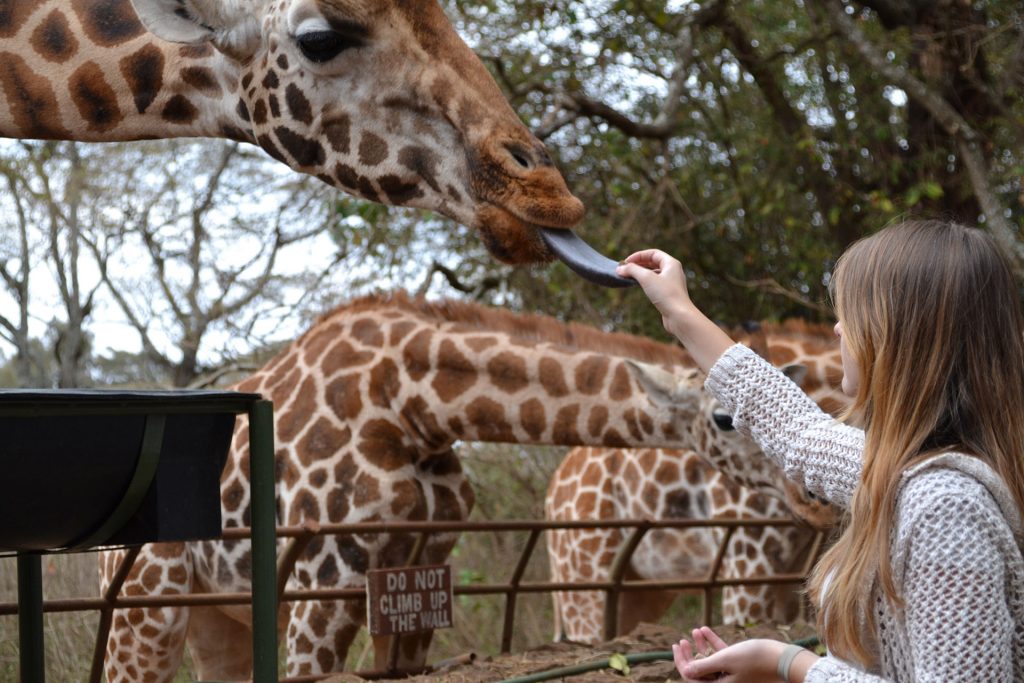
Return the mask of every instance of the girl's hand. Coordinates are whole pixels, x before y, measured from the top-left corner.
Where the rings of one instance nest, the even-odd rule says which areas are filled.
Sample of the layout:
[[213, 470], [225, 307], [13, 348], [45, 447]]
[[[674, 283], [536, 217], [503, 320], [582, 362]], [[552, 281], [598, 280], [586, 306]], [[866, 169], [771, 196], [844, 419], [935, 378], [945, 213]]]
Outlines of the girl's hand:
[[615, 269], [618, 275], [635, 279], [666, 321], [678, 310], [692, 305], [687, 289], [685, 273], [679, 261], [661, 250], [650, 249], [631, 254]]
[[779, 658], [786, 645], [782, 642], [765, 639], [748, 640], [729, 646], [707, 626], [693, 630], [693, 646], [685, 639], [672, 646], [676, 667], [685, 681], [693, 683], [712, 680], [724, 683], [778, 683], [777, 670]]
[[707, 373], [720, 355], [733, 344], [733, 340], [698, 310], [691, 300], [687, 288], [685, 273], [680, 262], [666, 253], [656, 249], [650, 249], [631, 254], [616, 270], [618, 275], [635, 279], [660, 313], [665, 329], [680, 340], [687, 348], [700, 368]]

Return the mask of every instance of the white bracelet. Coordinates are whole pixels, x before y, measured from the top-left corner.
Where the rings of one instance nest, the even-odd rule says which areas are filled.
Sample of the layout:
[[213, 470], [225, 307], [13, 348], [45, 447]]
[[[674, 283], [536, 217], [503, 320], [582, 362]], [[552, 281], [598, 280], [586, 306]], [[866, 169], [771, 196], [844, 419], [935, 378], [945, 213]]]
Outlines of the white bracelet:
[[789, 672], [792, 662], [799, 653], [806, 649], [796, 644], [789, 644], [782, 652], [778, 661], [777, 672], [779, 678], [786, 683], [789, 683]]

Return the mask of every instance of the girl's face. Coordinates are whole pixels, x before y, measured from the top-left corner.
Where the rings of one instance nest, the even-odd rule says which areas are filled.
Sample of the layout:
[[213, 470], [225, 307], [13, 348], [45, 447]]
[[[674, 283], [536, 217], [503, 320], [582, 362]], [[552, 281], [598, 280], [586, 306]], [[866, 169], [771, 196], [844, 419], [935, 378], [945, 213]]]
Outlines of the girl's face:
[[856, 396], [860, 381], [858, 365], [849, 349], [842, 331], [842, 321], [836, 323], [834, 330], [836, 335], [839, 339], [842, 364], [844, 374], [841, 387], [844, 394], [852, 397]]

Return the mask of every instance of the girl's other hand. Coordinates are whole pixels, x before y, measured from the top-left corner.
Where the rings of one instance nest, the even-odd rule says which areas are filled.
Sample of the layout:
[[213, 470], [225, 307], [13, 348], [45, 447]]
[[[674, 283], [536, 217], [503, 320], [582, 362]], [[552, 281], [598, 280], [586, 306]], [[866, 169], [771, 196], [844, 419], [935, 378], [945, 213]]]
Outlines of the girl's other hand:
[[724, 683], [776, 683], [778, 660], [785, 646], [782, 642], [766, 639], [747, 640], [730, 646], [708, 627], [693, 629], [693, 645], [685, 639], [672, 646], [675, 664], [684, 681], [692, 683], [712, 680]]

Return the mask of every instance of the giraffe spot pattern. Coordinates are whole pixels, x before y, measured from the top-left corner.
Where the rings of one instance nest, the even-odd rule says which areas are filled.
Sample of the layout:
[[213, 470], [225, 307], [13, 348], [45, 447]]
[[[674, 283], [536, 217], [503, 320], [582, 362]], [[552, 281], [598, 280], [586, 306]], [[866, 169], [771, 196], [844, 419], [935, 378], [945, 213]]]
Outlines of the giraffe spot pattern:
[[441, 521], [460, 521], [463, 517], [460, 502], [454, 492], [449, 489], [438, 484], [433, 484], [432, 489], [434, 501], [434, 508], [435, 512], [433, 519]]
[[332, 150], [342, 154], [348, 154], [350, 149], [350, 136], [351, 122], [349, 117], [344, 114], [337, 114], [326, 120], [323, 125], [323, 132]]
[[386, 419], [374, 419], [366, 422], [360, 430], [359, 435], [360, 439], [359, 450], [364, 453], [374, 453], [374, 464], [387, 471], [393, 471], [416, 461], [418, 457], [418, 451], [406, 442], [404, 432], [398, 427]]
[[510, 394], [520, 391], [530, 384], [525, 360], [519, 356], [509, 351], [504, 351], [497, 354], [489, 360], [486, 367], [491, 383], [500, 390]]
[[561, 398], [569, 395], [569, 389], [564, 376], [561, 363], [557, 360], [547, 357], [543, 357], [538, 364], [538, 372], [541, 384], [548, 396], [555, 398]]
[[263, 100], [257, 100], [253, 106], [252, 117], [252, 122], [256, 125], [262, 125], [266, 123], [267, 119], [267, 106]]
[[325, 160], [325, 150], [319, 141], [301, 135], [284, 126], [278, 126], [274, 128], [274, 133], [280, 143], [284, 148], [300, 166], [313, 166], [322, 165]]
[[547, 428], [546, 411], [542, 402], [536, 398], [531, 398], [524, 402], [520, 406], [520, 423], [533, 441], [539, 441]]
[[384, 341], [384, 336], [379, 324], [370, 317], [357, 319], [353, 324], [351, 330], [351, 336], [367, 346], [377, 348], [383, 345]]
[[468, 348], [477, 353], [479, 353], [498, 344], [499, 343], [497, 338], [492, 336], [469, 336], [464, 339], [464, 342]]
[[214, 48], [207, 42], [195, 44], [188, 44], [180, 46], [177, 53], [183, 58], [188, 59], [204, 59], [214, 55]]
[[223, 489], [221, 498], [223, 508], [229, 512], [233, 512], [239, 509], [245, 496], [246, 490], [239, 480], [235, 478], [230, 485]]
[[325, 377], [330, 377], [340, 370], [353, 368], [370, 362], [374, 356], [371, 351], [358, 351], [345, 340], [339, 340], [328, 351], [319, 366]]
[[325, 325], [314, 328], [304, 341], [301, 350], [303, 361], [307, 366], [312, 367], [317, 365], [318, 361], [325, 349], [327, 349], [332, 340], [339, 336], [339, 326], [335, 325]]
[[302, 465], [308, 467], [318, 462], [327, 461], [338, 453], [338, 452], [351, 441], [351, 430], [347, 427], [340, 429], [336, 427], [325, 417], [320, 417], [305, 433], [296, 447], [296, 453]]
[[416, 183], [404, 181], [397, 176], [389, 174], [379, 177], [378, 182], [381, 189], [387, 197], [389, 202], [393, 204], [399, 205], [407, 203], [424, 195], [423, 191]]
[[363, 165], [370, 166], [374, 166], [379, 164], [387, 158], [388, 151], [388, 147], [384, 139], [372, 132], [368, 131], [364, 131], [361, 138], [358, 152], [359, 160]]
[[441, 402], [447, 403], [464, 393], [474, 385], [477, 379], [476, 369], [474, 365], [458, 348], [450, 339], [443, 339], [438, 349], [437, 372], [431, 384]]
[[119, 62], [119, 68], [122, 75], [125, 79], [131, 92], [138, 113], [144, 113], [152, 103], [163, 86], [163, 79], [164, 57], [160, 50], [153, 45], [149, 44], [123, 58]]
[[168, 99], [161, 111], [161, 118], [166, 122], [182, 125], [186, 125], [192, 123], [199, 115], [199, 109], [187, 98], [182, 94], [177, 94]]
[[183, 81], [193, 88], [209, 96], [218, 96], [221, 92], [221, 88], [213, 73], [209, 68], [198, 66], [186, 66], [181, 69], [179, 74]]
[[470, 424], [476, 431], [480, 439], [488, 441], [509, 442], [514, 441], [514, 432], [506, 419], [504, 407], [498, 402], [486, 397], [477, 397], [466, 408], [466, 416]]
[[580, 410], [579, 406], [573, 405], [561, 407], [557, 412], [553, 424], [553, 443], [560, 445], [571, 445], [578, 444], [582, 441], [577, 430], [577, 422]]
[[257, 144], [272, 157], [282, 163], [287, 163], [287, 160], [283, 153], [279, 150], [275, 143], [269, 135], [265, 134], [257, 135]]
[[296, 84], [291, 83], [286, 87], [285, 101], [292, 118], [308, 126], [312, 123], [313, 119], [312, 109], [309, 101]]
[[375, 477], [365, 472], [360, 472], [355, 478], [355, 486], [352, 497], [352, 504], [359, 509], [364, 509], [369, 505], [378, 501], [381, 499], [380, 485]]
[[2, 88], [17, 129], [27, 137], [43, 139], [61, 139], [69, 137], [70, 133], [64, 128], [60, 121], [58, 104], [54, 93], [49, 84], [48, 80], [34, 73], [24, 60], [18, 55], [8, 52], [1, 52], [0, 60], [5, 65], [0, 71], [0, 84]]
[[326, 389], [327, 402], [337, 417], [343, 421], [355, 419], [362, 410], [362, 400], [360, 394], [360, 376], [356, 374], [348, 374], [340, 377], [331, 382]]
[[316, 408], [316, 402], [315, 397], [316, 387], [315, 383], [311, 377], [307, 377], [302, 381], [301, 385], [290, 404], [274, 402], [279, 405], [288, 405], [275, 424], [277, 437], [281, 442], [288, 442], [294, 439], [307, 424], [308, 417]]
[[93, 42], [103, 47], [113, 47], [145, 34], [146, 30], [140, 22], [130, 4], [121, 0], [83, 0], [72, 4], [86, 34]]
[[289, 524], [295, 525], [300, 524], [306, 520], [321, 520], [319, 503], [313, 493], [303, 489], [298, 491], [289, 509]]
[[430, 348], [432, 340], [432, 334], [430, 330], [424, 328], [411, 337], [403, 348], [402, 353], [403, 364], [410, 378], [414, 381], [421, 381], [431, 369], [430, 354]]
[[593, 395], [599, 393], [603, 386], [603, 382], [608, 370], [609, 364], [607, 357], [594, 355], [584, 358], [577, 367], [575, 371], [575, 382], [577, 391], [585, 395]]
[[398, 367], [393, 360], [385, 357], [370, 370], [368, 393], [372, 404], [384, 408], [389, 407], [401, 388]]
[[352, 570], [358, 573], [365, 573], [369, 565], [369, 560], [367, 551], [359, 545], [351, 536], [338, 538], [338, 554], [342, 561]]
[[78, 41], [71, 32], [67, 18], [60, 10], [54, 9], [35, 30], [30, 39], [30, 43], [38, 54], [48, 61], [59, 63], [63, 63], [76, 53], [78, 46]]
[[618, 363], [613, 371], [608, 393], [610, 399], [614, 401], [624, 401], [630, 398], [632, 391], [629, 372], [624, 364]]
[[437, 166], [440, 160], [435, 153], [422, 146], [408, 146], [399, 151], [398, 158], [399, 164], [415, 173], [425, 181], [435, 191], [440, 193], [441, 189], [437, 179]]
[[116, 92], [105, 79], [103, 71], [97, 63], [89, 60], [73, 72], [68, 81], [71, 98], [81, 116], [87, 122], [89, 131], [103, 132], [110, 130], [118, 125], [125, 118], [118, 105]]
[[0, 0], [0, 38], [14, 37], [21, 29], [28, 18], [37, 8], [37, 4], [20, 0]]
[[597, 438], [603, 431], [608, 424], [609, 416], [609, 410], [603, 405], [596, 405], [590, 411], [587, 422], [587, 429], [590, 435]]

